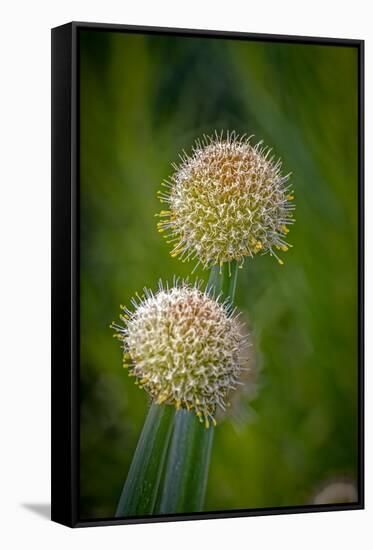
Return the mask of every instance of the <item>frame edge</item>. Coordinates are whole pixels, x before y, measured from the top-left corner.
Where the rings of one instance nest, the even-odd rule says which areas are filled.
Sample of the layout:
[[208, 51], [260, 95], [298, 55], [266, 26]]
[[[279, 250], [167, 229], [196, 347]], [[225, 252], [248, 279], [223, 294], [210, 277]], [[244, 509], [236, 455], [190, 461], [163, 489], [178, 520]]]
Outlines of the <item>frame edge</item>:
[[72, 289], [72, 259], [71, 250], [72, 240], [71, 223], [72, 219], [71, 202], [72, 144], [72, 25], [68, 24], [52, 29], [51, 37], [51, 123], [51, 213], [52, 217], [51, 224], [52, 259], [51, 274], [52, 301], [51, 305], [52, 329], [51, 380], [52, 413], [51, 430], [51, 520], [70, 527], [74, 525], [73, 510], [73, 470], [72, 451], [73, 447], [72, 380], [72, 344], [71, 340], [72, 318], [70, 305]]

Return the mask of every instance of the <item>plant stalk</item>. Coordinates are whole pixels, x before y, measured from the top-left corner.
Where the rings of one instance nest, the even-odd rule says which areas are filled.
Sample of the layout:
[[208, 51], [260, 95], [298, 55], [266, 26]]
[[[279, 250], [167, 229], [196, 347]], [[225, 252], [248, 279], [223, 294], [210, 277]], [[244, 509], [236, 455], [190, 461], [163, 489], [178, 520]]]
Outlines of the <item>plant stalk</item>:
[[[160, 497], [157, 507], [156, 512], [162, 514], [202, 511], [205, 497], [214, 432], [214, 427], [210, 426], [206, 428], [204, 424], [200, 422], [195, 413], [180, 409], [176, 414], [174, 428], [172, 435]], [[233, 303], [236, 288], [237, 276], [237, 262], [232, 262], [230, 266], [225, 264], [221, 268], [215, 265], [211, 270], [207, 286], [215, 296], [221, 295], [223, 300], [227, 298]]]
[[206, 429], [204, 424], [199, 421], [194, 413], [183, 410], [179, 410], [176, 414], [173, 434], [168, 456], [167, 467], [159, 509], [159, 514], [167, 514], [185, 512], [202, 512], [213, 438], [213, 425]]
[[122, 492], [116, 512], [116, 517], [144, 516], [153, 514], [161, 477], [168, 447], [175, 414], [174, 406], [152, 404], [147, 415]]

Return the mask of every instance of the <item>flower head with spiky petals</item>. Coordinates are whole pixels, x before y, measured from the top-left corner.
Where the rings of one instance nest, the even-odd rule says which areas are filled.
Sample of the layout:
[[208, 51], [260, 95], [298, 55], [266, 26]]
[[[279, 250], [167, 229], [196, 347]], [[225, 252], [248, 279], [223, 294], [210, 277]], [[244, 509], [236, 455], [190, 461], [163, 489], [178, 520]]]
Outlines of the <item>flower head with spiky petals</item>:
[[246, 256], [253, 257], [258, 253], [270, 253], [282, 264], [276, 251], [287, 251], [289, 246], [285, 240], [289, 226], [294, 222], [293, 215], [294, 206], [291, 202], [294, 198], [288, 181], [290, 174], [281, 176], [281, 161], [270, 157], [270, 149], [260, 142], [255, 145], [250, 144], [252, 137], [238, 136], [233, 132], [222, 133], [197, 140], [190, 157], [184, 151], [179, 165], [173, 164], [174, 172], [169, 181], [162, 183], [168, 190], [159, 192], [161, 202], [168, 203], [170, 209], [161, 211], [158, 215], [162, 218], [158, 225], [159, 232], [165, 232], [173, 248], [170, 254], [184, 260], [195, 260], [205, 268], [235, 260], [242, 266]]
[[230, 305], [212, 296], [210, 292], [201, 290], [199, 284], [193, 285], [183, 282], [179, 284], [176, 280], [174, 286], [170, 288], [161, 284], [155, 294], [145, 288], [143, 298], [137, 296], [138, 300], [132, 300], [133, 312], [122, 306], [123, 312], [120, 317], [125, 326], [113, 323], [112, 327], [117, 331], [115, 335], [123, 344], [124, 356], [123, 365], [129, 368], [129, 375], [136, 377], [136, 381], [151, 397], [158, 404], [173, 404], [177, 409], [182, 408], [194, 411], [208, 428], [210, 420], [215, 424], [214, 414], [218, 406], [225, 410], [227, 394], [240, 384], [239, 377], [244, 368], [242, 364], [242, 350], [249, 345], [248, 336], [243, 334], [242, 327], [237, 315]]

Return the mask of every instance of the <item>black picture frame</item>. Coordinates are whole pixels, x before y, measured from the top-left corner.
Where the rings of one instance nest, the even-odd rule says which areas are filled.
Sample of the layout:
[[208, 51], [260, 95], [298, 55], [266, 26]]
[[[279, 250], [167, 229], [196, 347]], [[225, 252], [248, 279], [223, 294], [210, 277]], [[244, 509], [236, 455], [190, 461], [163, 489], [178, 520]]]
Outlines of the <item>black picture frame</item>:
[[[52, 520], [70, 527], [77, 527], [218, 518], [344, 510], [355, 510], [364, 508], [364, 40], [275, 35], [220, 31], [134, 26], [111, 24], [73, 22], [52, 29], [52, 250], [52, 463], [51, 512]], [[79, 517], [79, 342], [79, 201], [79, 33], [81, 29], [127, 33], [224, 38], [234, 40], [265, 41], [357, 47], [358, 55], [358, 114], [359, 118], [358, 147], [358, 241], [358, 380], [359, 405], [358, 410], [358, 487], [359, 501], [352, 504], [298, 506], [282, 508], [250, 509], [117, 519], [111, 518], [83, 521]]]

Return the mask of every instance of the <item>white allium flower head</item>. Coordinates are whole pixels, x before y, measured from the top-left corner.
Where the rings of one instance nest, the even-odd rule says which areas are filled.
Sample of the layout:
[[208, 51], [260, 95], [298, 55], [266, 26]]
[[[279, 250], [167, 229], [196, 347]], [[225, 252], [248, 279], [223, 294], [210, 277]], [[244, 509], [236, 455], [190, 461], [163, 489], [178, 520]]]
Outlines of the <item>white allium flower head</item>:
[[349, 503], [353, 503], [358, 501], [358, 494], [357, 490], [356, 485], [353, 481], [349, 480], [345, 480], [335, 480], [330, 482], [326, 485], [317, 493], [313, 499], [313, 504], [328, 504]]
[[169, 209], [161, 211], [158, 215], [162, 218], [158, 225], [158, 230], [165, 233], [169, 243], [174, 244], [171, 254], [185, 261], [195, 260], [205, 268], [235, 260], [242, 266], [245, 257], [253, 257], [259, 253], [270, 253], [282, 264], [276, 251], [287, 251], [289, 246], [285, 240], [289, 226], [293, 223], [294, 197], [288, 182], [290, 175], [281, 175], [281, 162], [270, 155], [271, 150], [260, 142], [255, 145], [250, 144], [253, 137], [239, 136], [234, 132], [216, 134], [196, 141], [190, 156], [183, 151], [180, 164], [173, 164], [174, 172], [170, 179], [162, 184], [167, 190], [158, 192], [161, 202], [167, 203]]
[[129, 375], [136, 377], [136, 381], [151, 397], [154, 402], [174, 405], [177, 409], [182, 408], [195, 411], [200, 420], [204, 420], [207, 428], [211, 420], [215, 424], [214, 414], [218, 406], [224, 410], [227, 405], [226, 398], [229, 392], [241, 384], [239, 380], [243, 367], [243, 349], [249, 345], [248, 336], [243, 334], [242, 327], [237, 315], [228, 302], [221, 302], [212, 296], [210, 292], [201, 290], [199, 286], [176, 281], [173, 287], [163, 287], [161, 282], [156, 294], [145, 288], [144, 296], [132, 301], [133, 311], [121, 306], [123, 312], [120, 317], [125, 326], [113, 323], [112, 327], [118, 332], [114, 335], [123, 343], [123, 365], [129, 368]]

